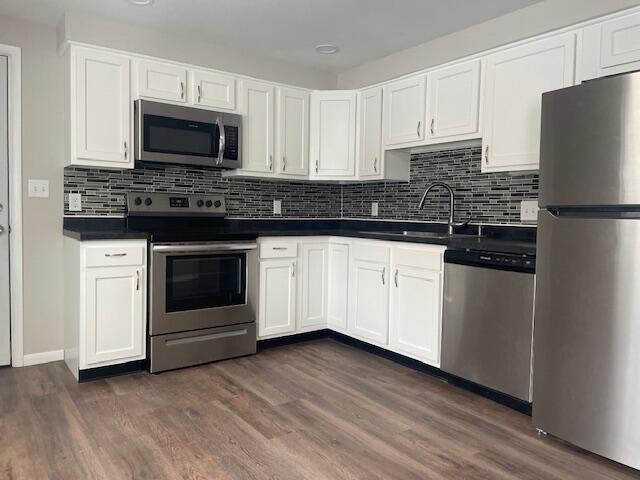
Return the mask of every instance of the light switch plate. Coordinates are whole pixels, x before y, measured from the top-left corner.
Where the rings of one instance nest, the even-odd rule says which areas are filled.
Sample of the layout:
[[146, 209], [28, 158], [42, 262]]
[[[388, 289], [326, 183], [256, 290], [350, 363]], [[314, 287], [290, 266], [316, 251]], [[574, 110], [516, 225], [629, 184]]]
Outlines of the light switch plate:
[[537, 200], [522, 200], [520, 208], [520, 218], [522, 222], [537, 222], [538, 213], [539, 209]]
[[73, 212], [77, 212], [82, 211], [82, 202], [81, 204], [82, 195], [79, 193], [69, 193], [68, 198], [69, 211]]
[[378, 216], [378, 202], [372, 202], [371, 205], [371, 216], [376, 217]]
[[273, 214], [276, 215], [281, 215], [281, 200], [274, 200], [273, 203]]
[[28, 179], [28, 197], [49, 198], [49, 180], [42, 180]]

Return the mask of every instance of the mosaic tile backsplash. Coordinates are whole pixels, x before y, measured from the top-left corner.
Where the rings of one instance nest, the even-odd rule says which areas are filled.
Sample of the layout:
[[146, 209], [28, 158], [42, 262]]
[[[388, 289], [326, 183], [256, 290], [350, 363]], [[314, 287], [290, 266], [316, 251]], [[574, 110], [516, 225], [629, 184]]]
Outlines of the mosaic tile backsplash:
[[[456, 221], [468, 220], [485, 223], [519, 223], [519, 204], [521, 200], [538, 198], [538, 176], [534, 174], [513, 176], [506, 174], [485, 174], [480, 172], [481, 147], [468, 147], [448, 151], [414, 154], [411, 160], [410, 183], [392, 182], [344, 185], [297, 182], [278, 182], [243, 179], [221, 179], [220, 171], [179, 166], [147, 166], [130, 170], [115, 171], [80, 167], [68, 167], [64, 169], [65, 215], [101, 215], [122, 216], [126, 213], [125, 192], [132, 191], [186, 193], [206, 193], [217, 191], [224, 193], [227, 199], [228, 216], [272, 218], [273, 200], [282, 200], [282, 217], [297, 218], [370, 218], [371, 201], [379, 201], [379, 218], [386, 219], [439, 221], [448, 219], [448, 200], [441, 190], [434, 190], [430, 195], [424, 209], [420, 212], [416, 207], [426, 186], [435, 181], [444, 181], [454, 188], [456, 195]], [[68, 212], [68, 193], [82, 193], [82, 212]]]

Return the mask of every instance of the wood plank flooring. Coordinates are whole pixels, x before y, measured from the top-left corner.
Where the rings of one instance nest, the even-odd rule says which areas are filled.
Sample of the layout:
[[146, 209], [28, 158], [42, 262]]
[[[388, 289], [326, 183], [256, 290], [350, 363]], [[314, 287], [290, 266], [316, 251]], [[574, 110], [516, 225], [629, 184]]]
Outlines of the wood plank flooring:
[[143, 373], [77, 384], [62, 362], [24, 368], [0, 370], [0, 479], [330, 479], [599, 479], [640, 479], [640, 473], [567, 445], [555, 439], [536, 436], [529, 417], [421, 373], [332, 340], [320, 340], [266, 350], [254, 356], [155, 375]]

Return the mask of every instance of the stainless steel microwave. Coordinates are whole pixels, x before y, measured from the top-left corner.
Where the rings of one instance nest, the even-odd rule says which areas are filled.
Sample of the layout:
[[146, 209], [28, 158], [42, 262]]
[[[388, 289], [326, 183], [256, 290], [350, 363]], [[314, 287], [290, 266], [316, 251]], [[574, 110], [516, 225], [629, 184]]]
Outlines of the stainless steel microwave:
[[140, 162], [150, 162], [205, 166], [230, 169], [241, 167], [242, 119], [241, 115], [137, 99], [134, 105], [135, 137], [135, 161]]

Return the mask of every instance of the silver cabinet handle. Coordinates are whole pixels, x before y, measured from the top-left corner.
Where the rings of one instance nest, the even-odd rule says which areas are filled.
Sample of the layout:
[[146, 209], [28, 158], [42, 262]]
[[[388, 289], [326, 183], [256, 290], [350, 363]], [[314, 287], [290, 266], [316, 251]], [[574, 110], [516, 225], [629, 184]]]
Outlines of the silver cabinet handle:
[[282, 159], [283, 173], [286, 169], [286, 157], [284, 156], [283, 155]]
[[127, 255], [128, 254], [124, 252], [122, 253], [105, 253], [105, 257], [123, 257]]
[[140, 289], [140, 274], [139, 270], [136, 270], [136, 291], [139, 291]]
[[282, 250], [287, 250], [287, 247], [272, 247], [273, 250], [284, 251]]
[[316, 160], [315, 165], [315, 172], [318, 173], [319, 171], [319, 160]]
[[381, 275], [382, 277], [382, 284], [385, 285], [385, 279], [386, 267], [383, 267]]
[[398, 269], [395, 270], [394, 278], [395, 286], [398, 287]]
[[271, 153], [269, 156], [269, 171], [272, 171], [273, 169], [273, 161]]
[[0, 211], [1, 213], [4, 209], [4, 206], [1, 202], [0, 204]]
[[181, 80], [180, 82], [180, 98], [183, 99], [184, 99], [184, 84]]
[[216, 165], [221, 165], [223, 162], [226, 145], [225, 127], [220, 117], [216, 118], [216, 124], [218, 125], [219, 131], [219, 148], [218, 157]]
[[430, 128], [430, 132], [433, 136], [434, 132], [434, 128], [435, 118], [432, 118], [431, 121]]
[[489, 146], [488, 144], [485, 148], [485, 164], [488, 164], [489, 162]]
[[291, 264], [292, 269], [291, 278], [295, 277], [296, 271], [296, 264], [294, 263]]
[[5, 230], [3, 226], [0, 226], [0, 235], [4, 233]]
[[377, 159], [378, 161], [377, 157], [374, 157], [373, 168], [374, 168], [374, 172], [377, 173], [378, 169], [377, 171]]
[[418, 121], [417, 128], [417, 136], [419, 137], [420, 135], [421, 121]]
[[124, 159], [127, 160], [128, 154], [128, 145], [127, 141], [124, 141]]
[[199, 104], [201, 100], [201, 85], [198, 85], [197, 88], [197, 100]]

